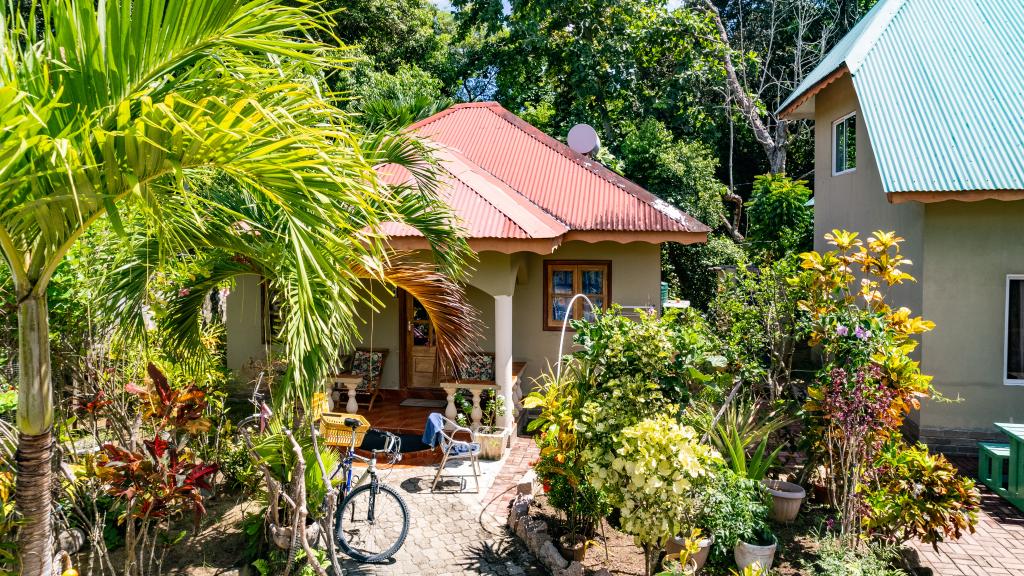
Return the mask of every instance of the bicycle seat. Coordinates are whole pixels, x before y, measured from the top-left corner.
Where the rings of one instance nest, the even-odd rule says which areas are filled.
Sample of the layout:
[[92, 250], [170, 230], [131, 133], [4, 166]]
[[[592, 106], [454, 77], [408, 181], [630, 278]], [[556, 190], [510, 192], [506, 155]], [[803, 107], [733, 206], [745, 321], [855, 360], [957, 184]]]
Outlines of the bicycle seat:
[[358, 419], [352, 418], [346, 418], [344, 421], [344, 425], [354, 429], [359, 427], [363, 424]]

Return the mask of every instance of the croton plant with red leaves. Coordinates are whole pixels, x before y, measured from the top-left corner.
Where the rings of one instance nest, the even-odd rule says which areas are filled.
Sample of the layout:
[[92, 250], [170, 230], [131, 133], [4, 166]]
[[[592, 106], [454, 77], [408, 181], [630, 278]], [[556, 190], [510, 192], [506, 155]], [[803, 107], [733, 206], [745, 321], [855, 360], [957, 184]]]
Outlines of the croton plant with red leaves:
[[139, 397], [142, 401], [145, 410], [143, 417], [155, 421], [159, 427], [171, 428], [177, 431], [184, 431], [194, 434], [208, 431], [212, 423], [202, 415], [207, 406], [206, 394], [194, 384], [178, 388], [171, 387], [166, 376], [151, 362], [147, 368], [150, 386], [145, 388], [130, 383], [125, 387], [126, 391]]
[[[122, 519], [160, 519], [174, 516], [192, 514], [197, 526], [205, 511], [203, 492], [213, 490], [209, 482], [218, 469], [216, 464], [196, 462], [193, 452], [182, 448], [189, 435], [206, 432], [212, 423], [203, 415], [207, 405], [206, 394], [194, 384], [173, 388], [161, 370], [150, 362], [147, 368], [148, 380], [146, 388], [129, 383], [124, 389], [141, 400], [143, 420], [152, 426], [152, 438], [143, 440], [143, 450], [130, 449], [107, 442], [103, 446], [89, 470], [106, 485], [106, 492], [128, 504]], [[108, 403], [101, 396], [97, 396], [95, 409], [104, 408]]]
[[96, 460], [95, 475], [108, 485], [107, 492], [114, 497], [122, 499], [130, 505], [125, 515], [140, 519], [144, 518], [157, 519], [173, 515], [191, 513], [197, 526], [205, 511], [202, 490], [210, 491], [212, 488], [208, 481], [218, 468], [217, 464], [201, 464], [193, 462], [190, 451], [180, 451], [158, 433], [153, 439], [144, 441], [145, 450], [141, 452], [128, 451], [111, 443], [104, 444]]

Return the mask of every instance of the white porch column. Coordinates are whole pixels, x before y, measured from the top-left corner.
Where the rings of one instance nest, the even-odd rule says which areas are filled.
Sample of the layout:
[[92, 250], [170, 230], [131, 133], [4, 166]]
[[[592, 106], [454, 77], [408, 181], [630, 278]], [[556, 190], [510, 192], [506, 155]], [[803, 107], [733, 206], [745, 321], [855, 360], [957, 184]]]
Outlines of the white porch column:
[[504, 398], [505, 415], [502, 425], [507, 429], [511, 430], [514, 425], [513, 382], [512, 348], [513, 332], [513, 308], [511, 295], [495, 295], [495, 304], [494, 340], [495, 344], [495, 380], [499, 391]]

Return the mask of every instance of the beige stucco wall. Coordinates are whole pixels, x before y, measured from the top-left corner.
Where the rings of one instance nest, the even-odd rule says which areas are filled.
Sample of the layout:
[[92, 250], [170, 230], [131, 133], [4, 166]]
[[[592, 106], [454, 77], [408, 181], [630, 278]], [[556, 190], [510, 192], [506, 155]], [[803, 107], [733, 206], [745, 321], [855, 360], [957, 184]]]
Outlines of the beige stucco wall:
[[226, 299], [226, 359], [228, 367], [239, 375], [237, 380], [248, 382], [249, 374], [244, 370], [251, 359], [262, 360], [265, 356], [262, 335], [262, 320], [260, 278], [252, 273], [237, 277]]
[[385, 360], [381, 383], [381, 388], [398, 388], [400, 372], [399, 331], [398, 321], [399, 317], [398, 299], [379, 283], [373, 282], [371, 286], [371, 292], [380, 302], [378, 311], [374, 314], [370, 307], [365, 305], [358, 308], [360, 338], [356, 345], [361, 348], [388, 349], [388, 354]]
[[[549, 362], [554, 363], [558, 357], [559, 332], [542, 330], [543, 290], [543, 261], [547, 259], [556, 260], [611, 260], [612, 301], [622, 305], [660, 308], [660, 246], [643, 243], [620, 244], [608, 242], [592, 244], [572, 242], [562, 246], [551, 255], [530, 254], [524, 260], [514, 296], [514, 327], [513, 354], [514, 360], [528, 362], [523, 382], [525, 388], [547, 368]], [[566, 351], [571, 344], [571, 336], [566, 335]]]
[[[923, 206], [917, 203], [891, 204], [882, 191], [881, 181], [861, 111], [849, 76], [844, 76], [821, 91], [815, 99], [815, 169], [814, 184], [815, 206], [815, 250], [830, 250], [823, 236], [835, 228], [859, 232], [864, 239], [874, 230], [895, 231], [907, 241], [902, 245], [903, 254], [915, 263], [908, 271], [917, 277], [918, 283], [897, 287], [892, 294], [895, 301], [916, 311], [921, 309], [921, 287], [924, 283], [924, 274], [921, 265], [923, 257]], [[855, 172], [832, 176], [832, 122], [852, 112], [857, 112], [857, 164]]]
[[1003, 385], [1005, 284], [1007, 274], [1024, 274], [1024, 235], [1020, 234], [1024, 216], [1024, 201], [1010, 202], [985, 201], [973, 203], [947, 202], [925, 205], [925, 276], [929, 279], [923, 290], [925, 316], [937, 324], [936, 329], [923, 337], [922, 368], [935, 376], [934, 385], [946, 396], [963, 400], [955, 404], [927, 403], [922, 413], [921, 428], [953, 428], [987, 430], [994, 421], [1024, 421], [1024, 387]]
[[[525, 386], [557, 358], [559, 333], [542, 329], [543, 260], [611, 260], [612, 301], [627, 306], [660, 307], [660, 246], [643, 243], [620, 244], [609, 242], [598, 243], [568, 242], [548, 256], [529, 253], [504, 254], [484, 251], [467, 279], [467, 297], [477, 309], [484, 324], [479, 349], [485, 352], [494, 352], [494, 295], [513, 293], [513, 360], [528, 362], [523, 382]], [[240, 278], [228, 297], [227, 347], [229, 368], [238, 371], [253, 357], [262, 358], [259, 280], [255, 275]], [[375, 284], [372, 291], [385, 304], [379, 312], [372, 314], [368, 306], [359, 307], [361, 347], [387, 348], [389, 352], [382, 378], [382, 387], [395, 389], [400, 387], [398, 306], [397, 299], [380, 286]]]

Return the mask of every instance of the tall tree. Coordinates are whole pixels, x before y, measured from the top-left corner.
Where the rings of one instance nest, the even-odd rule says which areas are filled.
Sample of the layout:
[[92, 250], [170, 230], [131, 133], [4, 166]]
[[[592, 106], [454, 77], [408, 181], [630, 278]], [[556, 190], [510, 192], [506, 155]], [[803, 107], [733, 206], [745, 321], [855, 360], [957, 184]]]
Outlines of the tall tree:
[[576, 122], [589, 122], [597, 126], [606, 144], [614, 145], [620, 139], [623, 120], [657, 115], [680, 116], [679, 106], [718, 73], [712, 68], [718, 60], [705, 58], [708, 28], [704, 19], [686, 11], [669, 11], [661, 0], [587, 0], [563, 3], [553, 0], [511, 0], [506, 11], [501, 0], [455, 0], [456, 18], [465, 34], [487, 30], [493, 59], [484, 66], [496, 68], [497, 97], [515, 111], [530, 103], [548, 102], [555, 111], [554, 126], [560, 133]]
[[[21, 516], [19, 543], [23, 574], [46, 575], [52, 572], [51, 479], [53, 396], [51, 383], [46, 290], [55, 270], [71, 247], [94, 222], [107, 217], [115, 229], [123, 229], [122, 214], [145, 218], [151, 231], [165, 241], [153, 259], [205, 248], [205, 240], [222, 231], [210, 225], [210, 214], [232, 214], [232, 207], [197, 193], [188, 183], [195, 173], [219, 168], [253, 204], [277, 213], [275, 229], [257, 230], [286, 240], [292, 307], [285, 333], [292, 380], [300, 390], [314, 388], [352, 326], [345, 318], [363, 289], [357, 274], [337, 264], [358, 261], [371, 274], [381, 275], [387, 257], [385, 240], [377, 231], [382, 220], [415, 220], [420, 211], [406, 209], [402, 195], [390, 195], [376, 185], [372, 165], [346, 124], [345, 114], [323, 98], [314, 76], [300, 76], [301, 68], [286, 69], [288, 60], [313, 68], [330, 67], [322, 45], [305, 39], [306, 33], [324, 26], [312, 1], [191, 0], [40, 0], [30, 3], [27, 17], [18, 13], [21, 2], [10, 0], [0, 8], [0, 247], [10, 269], [19, 309], [18, 471], [15, 503]], [[450, 224], [424, 220], [425, 235], [439, 246], [443, 265], [454, 266], [465, 247]], [[444, 206], [420, 191], [430, 215], [446, 214]]]
[[[693, 8], [705, 10], [714, 23], [718, 42], [718, 49], [726, 74], [726, 98], [729, 106], [737, 109], [766, 157], [771, 174], [786, 172], [788, 151], [794, 141], [789, 122], [776, 116], [775, 111], [804, 77], [873, 4], [876, 0], [698, 0]], [[802, 138], [808, 138], [804, 124]]]

